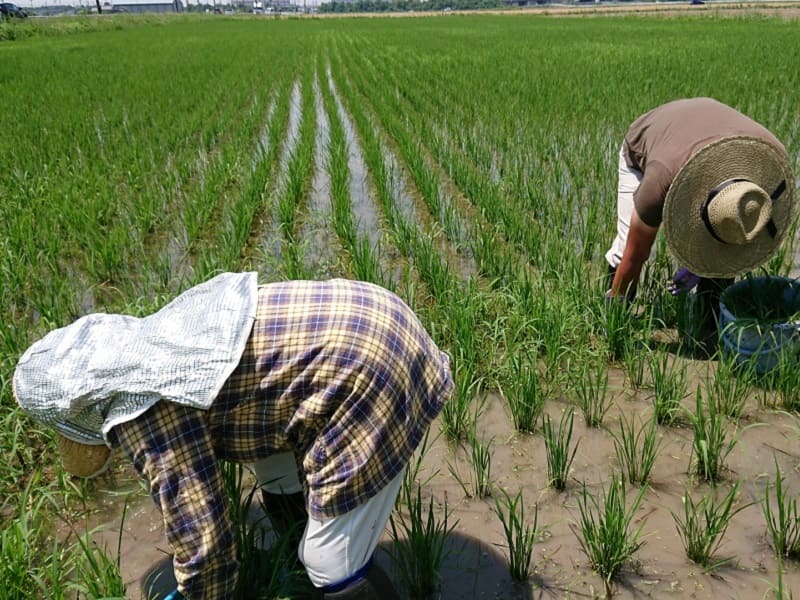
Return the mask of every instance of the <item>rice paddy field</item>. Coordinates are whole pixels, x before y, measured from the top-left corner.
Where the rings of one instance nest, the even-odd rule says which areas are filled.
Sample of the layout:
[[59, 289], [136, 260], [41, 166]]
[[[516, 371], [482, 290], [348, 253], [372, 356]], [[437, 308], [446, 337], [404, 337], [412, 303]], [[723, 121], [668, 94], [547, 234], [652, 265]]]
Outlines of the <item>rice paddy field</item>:
[[[146, 598], [144, 580], [169, 552], [157, 514], [131, 469], [120, 459], [108, 474], [91, 483], [70, 478], [60, 469], [50, 431], [21, 415], [12, 396], [11, 379], [19, 355], [46, 332], [93, 311], [148, 315], [183, 290], [222, 271], [256, 270], [262, 280], [344, 277], [377, 282], [401, 295], [452, 359], [457, 388], [413, 462], [377, 557], [407, 598], [789, 598], [800, 594], [800, 420], [800, 370], [793, 355], [765, 375], [719, 354], [703, 355], [691, 342], [692, 298], [671, 296], [665, 287], [676, 267], [660, 238], [633, 307], [605, 305], [604, 254], [614, 235], [618, 149], [630, 121], [654, 106], [679, 97], [713, 96], [765, 124], [784, 142], [796, 173], [800, 173], [800, 41], [795, 13], [705, 8], [674, 14], [453, 14], [415, 18], [111, 17], [0, 23], [0, 332], [0, 596], [7, 598]], [[231, 598], [308, 597], [289, 548], [275, 539], [266, 558], [254, 548], [254, 507], [246, 473], [229, 468], [232, 511], [241, 527], [243, 583]], [[794, 234], [762, 272], [798, 277], [800, 265]]]

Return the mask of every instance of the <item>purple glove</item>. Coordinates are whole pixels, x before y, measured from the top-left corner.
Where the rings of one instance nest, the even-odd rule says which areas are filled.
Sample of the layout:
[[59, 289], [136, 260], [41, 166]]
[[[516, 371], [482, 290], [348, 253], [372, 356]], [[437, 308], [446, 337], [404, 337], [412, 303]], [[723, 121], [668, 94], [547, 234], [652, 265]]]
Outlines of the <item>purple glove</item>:
[[680, 295], [688, 292], [700, 282], [701, 278], [700, 276], [696, 275], [682, 266], [675, 274], [673, 277], [672, 282], [668, 287], [669, 292], [673, 295]]

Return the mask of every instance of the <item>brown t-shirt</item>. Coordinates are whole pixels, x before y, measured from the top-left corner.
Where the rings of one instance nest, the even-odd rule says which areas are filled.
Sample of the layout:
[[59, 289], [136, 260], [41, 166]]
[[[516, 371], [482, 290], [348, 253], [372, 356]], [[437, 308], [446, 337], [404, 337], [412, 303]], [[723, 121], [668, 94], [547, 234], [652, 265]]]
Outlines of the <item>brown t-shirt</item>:
[[661, 225], [665, 199], [669, 188], [681, 167], [700, 148], [720, 138], [735, 135], [748, 135], [762, 138], [785, 153], [785, 148], [777, 138], [763, 126], [734, 109], [711, 98], [693, 98], [673, 101], [655, 108], [636, 119], [630, 127], [624, 139], [624, 153], [628, 166], [643, 173], [642, 181], [634, 194], [634, 205], [638, 215], [649, 226]]

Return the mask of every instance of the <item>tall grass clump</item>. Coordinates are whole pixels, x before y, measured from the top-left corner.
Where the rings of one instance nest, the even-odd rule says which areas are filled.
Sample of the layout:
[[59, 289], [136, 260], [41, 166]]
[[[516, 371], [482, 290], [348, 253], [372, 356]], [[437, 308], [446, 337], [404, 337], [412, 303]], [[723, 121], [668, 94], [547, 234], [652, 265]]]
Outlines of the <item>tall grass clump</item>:
[[539, 534], [538, 525], [538, 504], [534, 504], [533, 524], [526, 524], [524, 503], [521, 489], [513, 498], [502, 488], [502, 498], [495, 496], [495, 512], [502, 524], [508, 548], [509, 572], [513, 580], [519, 582], [525, 582], [530, 576], [534, 545]]
[[641, 488], [628, 507], [626, 499], [626, 486], [623, 479], [614, 477], [610, 482], [607, 489], [603, 490], [598, 497], [589, 492], [584, 483], [581, 496], [577, 499], [580, 512], [580, 524], [573, 528], [582, 549], [589, 559], [592, 566], [603, 579], [607, 597], [612, 596], [612, 581], [616, 579], [625, 563], [629, 561], [644, 543], [641, 537], [646, 520], [637, 527], [631, 530], [632, 522], [646, 491], [645, 487]]
[[542, 432], [545, 444], [547, 465], [548, 485], [560, 491], [565, 489], [568, 475], [578, 447], [577, 443], [570, 449], [573, 431], [574, 410], [570, 408], [562, 413], [557, 430], [553, 424], [548, 414], [543, 415], [542, 424]]
[[683, 515], [672, 513], [678, 532], [688, 558], [708, 571], [714, 570], [730, 561], [733, 557], [717, 557], [716, 555], [722, 543], [723, 537], [733, 517], [749, 506], [749, 503], [733, 508], [739, 485], [737, 481], [726, 494], [717, 500], [715, 487], [695, 503], [688, 491], [683, 497]]
[[774, 372], [775, 381], [774, 386], [783, 409], [790, 412], [800, 412], [800, 369], [798, 365], [800, 358], [797, 353], [785, 351], [780, 353], [778, 360], [778, 364]]
[[657, 434], [657, 422], [654, 416], [648, 422], [642, 422], [637, 430], [635, 426], [633, 415], [629, 420], [621, 412], [618, 433], [612, 433], [616, 455], [623, 472], [627, 477], [628, 482], [641, 486], [645, 486], [649, 480], [651, 472], [657, 456], [661, 441]]
[[401, 494], [408, 515], [396, 510], [390, 518], [390, 524], [393, 546], [390, 556], [397, 569], [401, 580], [410, 598], [426, 598], [435, 593], [440, 585], [440, 570], [444, 554], [444, 548], [448, 536], [458, 523], [449, 523], [450, 511], [445, 503], [441, 509], [441, 518], [437, 517], [432, 496], [425, 508], [422, 498], [420, 485], [414, 489], [404, 481]]
[[[767, 484], [762, 502], [762, 509], [767, 529], [768, 537], [771, 541], [776, 554], [779, 558], [800, 559], [800, 515], [797, 496], [789, 494], [784, 488], [785, 479], [781, 472], [776, 458], [775, 461], [776, 472], [774, 485]], [[770, 487], [774, 488], [774, 504], [771, 497]]]
[[120, 549], [122, 529], [120, 529], [120, 534], [116, 557], [111, 559], [106, 548], [101, 548], [90, 539], [93, 532], [88, 532], [84, 535], [78, 536], [77, 544], [83, 552], [76, 557], [75, 579], [68, 584], [69, 588], [76, 592], [78, 597], [82, 595], [87, 598], [124, 599], [126, 595], [120, 565]]

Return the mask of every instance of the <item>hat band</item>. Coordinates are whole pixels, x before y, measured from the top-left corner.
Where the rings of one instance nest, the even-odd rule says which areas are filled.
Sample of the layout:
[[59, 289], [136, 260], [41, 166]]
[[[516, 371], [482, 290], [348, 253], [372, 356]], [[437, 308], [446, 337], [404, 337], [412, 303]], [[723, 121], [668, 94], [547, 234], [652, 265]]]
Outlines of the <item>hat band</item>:
[[[701, 216], [708, 231], [715, 240], [727, 245], [729, 243], [719, 237], [711, 224], [708, 209], [710, 203], [719, 193], [732, 184], [739, 182], [750, 182], [750, 180], [743, 178], [732, 178], [724, 181], [711, 190], [701, 207]], [[782, 180], [770, 197], [772, 204], [782, 195], [786, 188], [786, 180]], [[766, 228], [773, 240], [777, 234], [777, 226], [771, 217], [766, 224]]]

